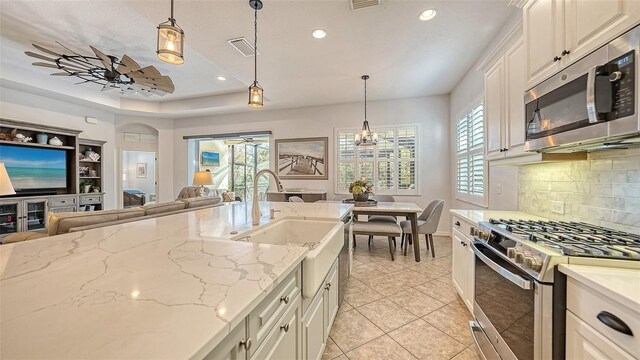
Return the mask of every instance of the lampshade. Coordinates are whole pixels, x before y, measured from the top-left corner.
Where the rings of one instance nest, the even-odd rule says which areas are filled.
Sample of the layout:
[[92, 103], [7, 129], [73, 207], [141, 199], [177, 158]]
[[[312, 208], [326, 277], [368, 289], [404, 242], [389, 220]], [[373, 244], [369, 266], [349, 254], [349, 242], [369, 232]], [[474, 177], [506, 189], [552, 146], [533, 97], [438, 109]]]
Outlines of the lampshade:
[[178, 65], [184, 63], [183, 51], [184, 39], [184, 33], [181, 28], [174, 24], [168, 23], [163, 23], [158, 26], [158, 35], [157, 54], [158, 58], [165, 62]]
[[196, 185], [209, 185], [213, 184], [213, 180], [212, 173], [209, 171], [197, 171], [194, 173], [193, 184]]
[[248, 103], [250, 107], [255, 108], [259, 108], [263, 106], [263, 90], [256, 81], [250, 86], [249, 91], [249, 101]]
[[3, 195], [11, 195], [15, 194], [15, 191], [13, 187], [10, 179], [6, 170], [4, 163], [0, 163], [0, 196]]

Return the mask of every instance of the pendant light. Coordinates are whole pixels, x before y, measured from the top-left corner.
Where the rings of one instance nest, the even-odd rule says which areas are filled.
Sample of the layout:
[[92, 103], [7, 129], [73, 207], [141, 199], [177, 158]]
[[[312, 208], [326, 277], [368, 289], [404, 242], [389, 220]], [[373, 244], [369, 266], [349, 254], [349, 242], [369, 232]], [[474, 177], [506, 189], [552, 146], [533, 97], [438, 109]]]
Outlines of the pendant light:
[[367, 93], [366, 82], [369, 78], [369, 75], [364, 75], [361, 77], [364, 81], [364, 120], [362, 128], [361, 133], [355, 135], [355, 146], [373, 146], [377, 144], [378, 140], [378, 134], [375, 132], [371, 132], [367, 118]]
[[249, 99], [248, 103], [249, 107], [256, 108], [261, 108], [263, 105], [263, 88], [258, 84], [257, 77], [257, 52], [258, 54], [257, 45], [257, 16], [258, 10], [262, 9], [263, 5], [262, 0], [250, 0], [249, 3], [250, 7], [254, 9], [254, 80], [253, 84], [249, 88]]
[[157, 48], [157, 55], [159, 59], [170, 64], [174, 64], [178, 65], [184, 63], [183, 49], [184, 45], [184, 31], [178, 26], [174, 17], [174, 1], [171, 0], [171, 14], [169, 20], [158, 25]]

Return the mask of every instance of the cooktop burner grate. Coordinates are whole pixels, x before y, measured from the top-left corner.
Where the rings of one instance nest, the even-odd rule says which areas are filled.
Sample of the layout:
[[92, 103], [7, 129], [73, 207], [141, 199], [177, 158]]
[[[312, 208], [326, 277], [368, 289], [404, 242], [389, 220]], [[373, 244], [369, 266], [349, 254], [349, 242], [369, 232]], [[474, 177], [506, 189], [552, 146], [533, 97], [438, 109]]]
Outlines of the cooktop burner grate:
[[640, 260], [640, 235], [631, 234], [581, 222], [546, 221], [498, 219], [489, 219], [490, 223], [514, 234], [521, 236], [542, 246], [562, 251], [565, 255], [574, 256], [601, 257]]

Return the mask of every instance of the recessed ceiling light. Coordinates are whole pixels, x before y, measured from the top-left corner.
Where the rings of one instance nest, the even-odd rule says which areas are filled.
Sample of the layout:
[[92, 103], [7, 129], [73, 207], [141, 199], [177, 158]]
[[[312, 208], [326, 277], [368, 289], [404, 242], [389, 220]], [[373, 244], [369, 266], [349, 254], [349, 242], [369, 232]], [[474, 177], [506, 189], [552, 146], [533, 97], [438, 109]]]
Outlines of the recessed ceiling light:
[[325, 31], [321, 29], [317, 29], [312, 32], [312, 36], [315, 38], [320, 39], [324, 38], [327, 35], [326, 31]]
[[219, 76], [218, 75], [217, 80], [221, 81], [225, 81], [227, 79], [223, 76]]
[[435, 9], [429, 9], [424, 11], [420, 14], [419, 19], [422, 21], [427, 21], [433, 19], [437, 14], [437, 10]]

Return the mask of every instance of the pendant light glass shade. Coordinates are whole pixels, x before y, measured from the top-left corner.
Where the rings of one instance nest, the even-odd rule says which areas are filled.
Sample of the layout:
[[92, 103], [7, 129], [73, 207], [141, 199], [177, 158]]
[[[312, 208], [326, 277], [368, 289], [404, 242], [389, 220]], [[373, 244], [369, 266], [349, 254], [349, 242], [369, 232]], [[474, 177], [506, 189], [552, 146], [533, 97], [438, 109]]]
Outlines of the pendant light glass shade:
[[364, 96], [365, 94], [364, 109], [364, 113], [365, 117], [362, 128], [361, 132], [355, 135], [355, 146], [372, 146], [376, 145], [379, 139], [377, 132], [373, 132], [370, 130], [369, 123], [367, 119], [367, 99], [366, 82], [369, 78], [368, 74], [361, 77], [365, 83], [364, 89], [365, 87]]
[[173, 17], [173, 0], [171, 0], [171, 17], [165, 22], [158, 25], [157, 48], [157, 55], [160, 60], [172, 64], [183, 64], [184, 62], [183, 50], [184, 46], [184, 31], [177, 25], [175, 20]]
[[263, 106], [263, 88], [255, 81], [249, 88], [249, 100], [248, 105], [253, 108], [259, 108]]
[[248, 103], [249, 107], [254, 108], [261, 108], [263, 105], [264, 96], [263, 98], [263, 88], [258, 84], [257, 75], [257, 56], [258, 52], [257, 47], [257, 16], [258, 10], [262, 9], [263, 5], [261, 0], [250, 0], [249, 3], [251, 8], [254, 9], [254, 80], [253, 84], [249, 88], [249, 99]]

